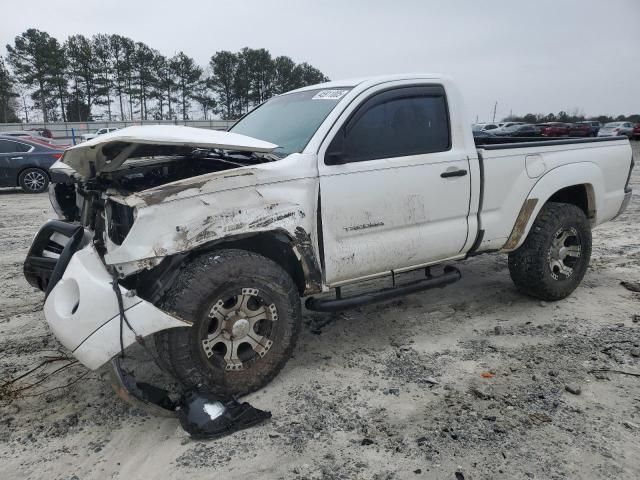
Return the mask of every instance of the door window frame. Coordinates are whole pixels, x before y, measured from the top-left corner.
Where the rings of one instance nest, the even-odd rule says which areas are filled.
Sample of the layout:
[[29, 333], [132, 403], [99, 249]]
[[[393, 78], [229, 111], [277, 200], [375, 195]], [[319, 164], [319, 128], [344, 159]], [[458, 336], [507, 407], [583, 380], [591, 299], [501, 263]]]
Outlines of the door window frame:
[[452, 147], [452, 133], [449, 104], [445, 88], [442, 84], [433, 83], [435, 84], [405, 85], [399, 85], [386, 88], [372, 93], [361, 101], [357, 107], [353, 110], [334, 134], [327, 146], [323, 156], [323, 163], [328, 166], [333, 166], [337, 164], [332, 162], [327, 163], [327, 158], [333, 143], [339, 135], [343, 134], [344, 130], [351, 122], [359, 119], [370, 109], [381, 104], [397, 99], [403, 98], [420, 96], [425, 97], [442, 97], [444, 102], [448, 142], [445, 149], [438, 149], [402, 154], [385, 155], [363, 160], [345, 160], [339, 164], [357, 163], [395, 158], [409, 157], [433, 153], [438, 153], [451, 151]]
[[30, 145], [16, 140], [5, 138], [0, 138], [0, 141], [5, 141], [10, 143], [17, 144], [28, 147], [28, 149], [24, 151], [1, 152], [0, 153], [0, 154], [9, 155], [29, 153], [30, 153], [36, 148], [32, 145]]

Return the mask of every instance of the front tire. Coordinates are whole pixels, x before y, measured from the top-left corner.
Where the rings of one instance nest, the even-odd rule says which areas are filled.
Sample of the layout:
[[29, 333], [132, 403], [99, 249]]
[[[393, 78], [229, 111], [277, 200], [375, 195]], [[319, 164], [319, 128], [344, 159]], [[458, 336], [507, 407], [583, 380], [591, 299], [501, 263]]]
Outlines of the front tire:
[[19, 184], [23, 191], [27, 193], [41, 193], [47, 190], [49, 183], [49, 179], [48, 175], [44, 170], [37, 168], [27, 168], [19, 174]]
[[298, 289], [288, 273], [272, 260], [251, 252], [231, 249], [212, 252], [196, 258], [184, 268], [164, 302], [164, 308], [193, 323], [193, 327], [170, 329], [156, 334], [156, 345], [159, 356], [168, 371], [187, 387], [203, 385], [216, 394], [226, 397], [243, 395], [259, 389], [272, 380], [284, 366], [294, 349], [301, 323], [301, 309]]
[[550, 202], [543, 206], [522, 246], [509, 254], [508, 263], [511, 278], [520, 292], [547, 301], [561, 300], [571, 294], [583, 279], [589, 264], [592, 245], [591, 228], [585, 213], [575, 205]]

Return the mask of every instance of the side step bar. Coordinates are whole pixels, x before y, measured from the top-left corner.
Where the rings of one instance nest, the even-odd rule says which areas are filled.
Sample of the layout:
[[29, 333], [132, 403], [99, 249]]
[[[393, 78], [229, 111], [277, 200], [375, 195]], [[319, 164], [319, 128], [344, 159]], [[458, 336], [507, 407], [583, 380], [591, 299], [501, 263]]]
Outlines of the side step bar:
[[337, 290], [335, 299], [328, 299], [312, 297], [308, 298], [305, 303], [306, 308], [313, 311], [326, 312], [333, 312], [356, 307], [372, 303], [386, 300], [425, 290], [436, 288], [441, 288], [456, 282], [461, 279], [461, 272], [456, 268], [452, 266], [445, 266], [443, 273], [435, 277], [429, 276], [425, 279], [398, 286], [393, 287], [343, 298], [341, 297], [339, 287]]

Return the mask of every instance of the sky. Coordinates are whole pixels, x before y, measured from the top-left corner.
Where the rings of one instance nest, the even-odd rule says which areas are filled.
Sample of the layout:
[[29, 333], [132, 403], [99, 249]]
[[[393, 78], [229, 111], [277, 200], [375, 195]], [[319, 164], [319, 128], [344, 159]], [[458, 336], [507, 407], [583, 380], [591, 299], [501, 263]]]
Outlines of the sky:
[[471, 121], [491, 121], [495, 101], [497, 105], [497, 119], [511, 114], [542, 113], [577, 110], [587, 115], [640, 113], [640, 0], [314, 0], [172, 0], [30, 0], [20, 5], [0, 28], [0, 45], [6, 45], [27, 28], [37, 28], [48, 32], [62, 42], [71, 34], [117, 33], [145, 43], [168, 56], [182, 50], [205, 66], [214, 52], [221, 50], [237, 51], [243, 47], [266, 48], [274, 55], [288, 55], [298, 62], [306, 61], [320, 69], [333, 80], [393, 73], [443, 73], [456, 80], [462, 92]]

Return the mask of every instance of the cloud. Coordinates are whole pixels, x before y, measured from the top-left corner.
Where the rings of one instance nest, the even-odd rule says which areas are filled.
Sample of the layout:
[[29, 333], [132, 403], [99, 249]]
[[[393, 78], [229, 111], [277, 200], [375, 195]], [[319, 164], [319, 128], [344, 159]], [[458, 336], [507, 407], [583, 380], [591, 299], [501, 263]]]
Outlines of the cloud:
[[268, 48], [274, 55], [288, 55], [298, 62], [306, 61], [316, 66], [333, 79], [399, 72], [440, 72], [454, 77], [459, 83], [472, 119], [487, 119], [496, 100], [500, 117], [513, 113], [542, 113], [579, 108], [588, 114], [640, 113], [640, 96], [637, 92], [640, 75], [640, 0], [589, 1], [585, 0], [537, 0], [533, 2], [500, 1], [338, 0], [297, 1], [273, 0], [216, 1], [200, 0], [109, 1], [67, 0], [63, 2], [31, 0], [20, 7], [0, 31], [0, 42], [11, 43], [16, 35], [31, 27], [47, 31], [62, 41], [70, 34], [118, 33], [142, 41], [168, 55], [183, 50], [204, 65], [216, 50], [239, 50], [243, 46]]

